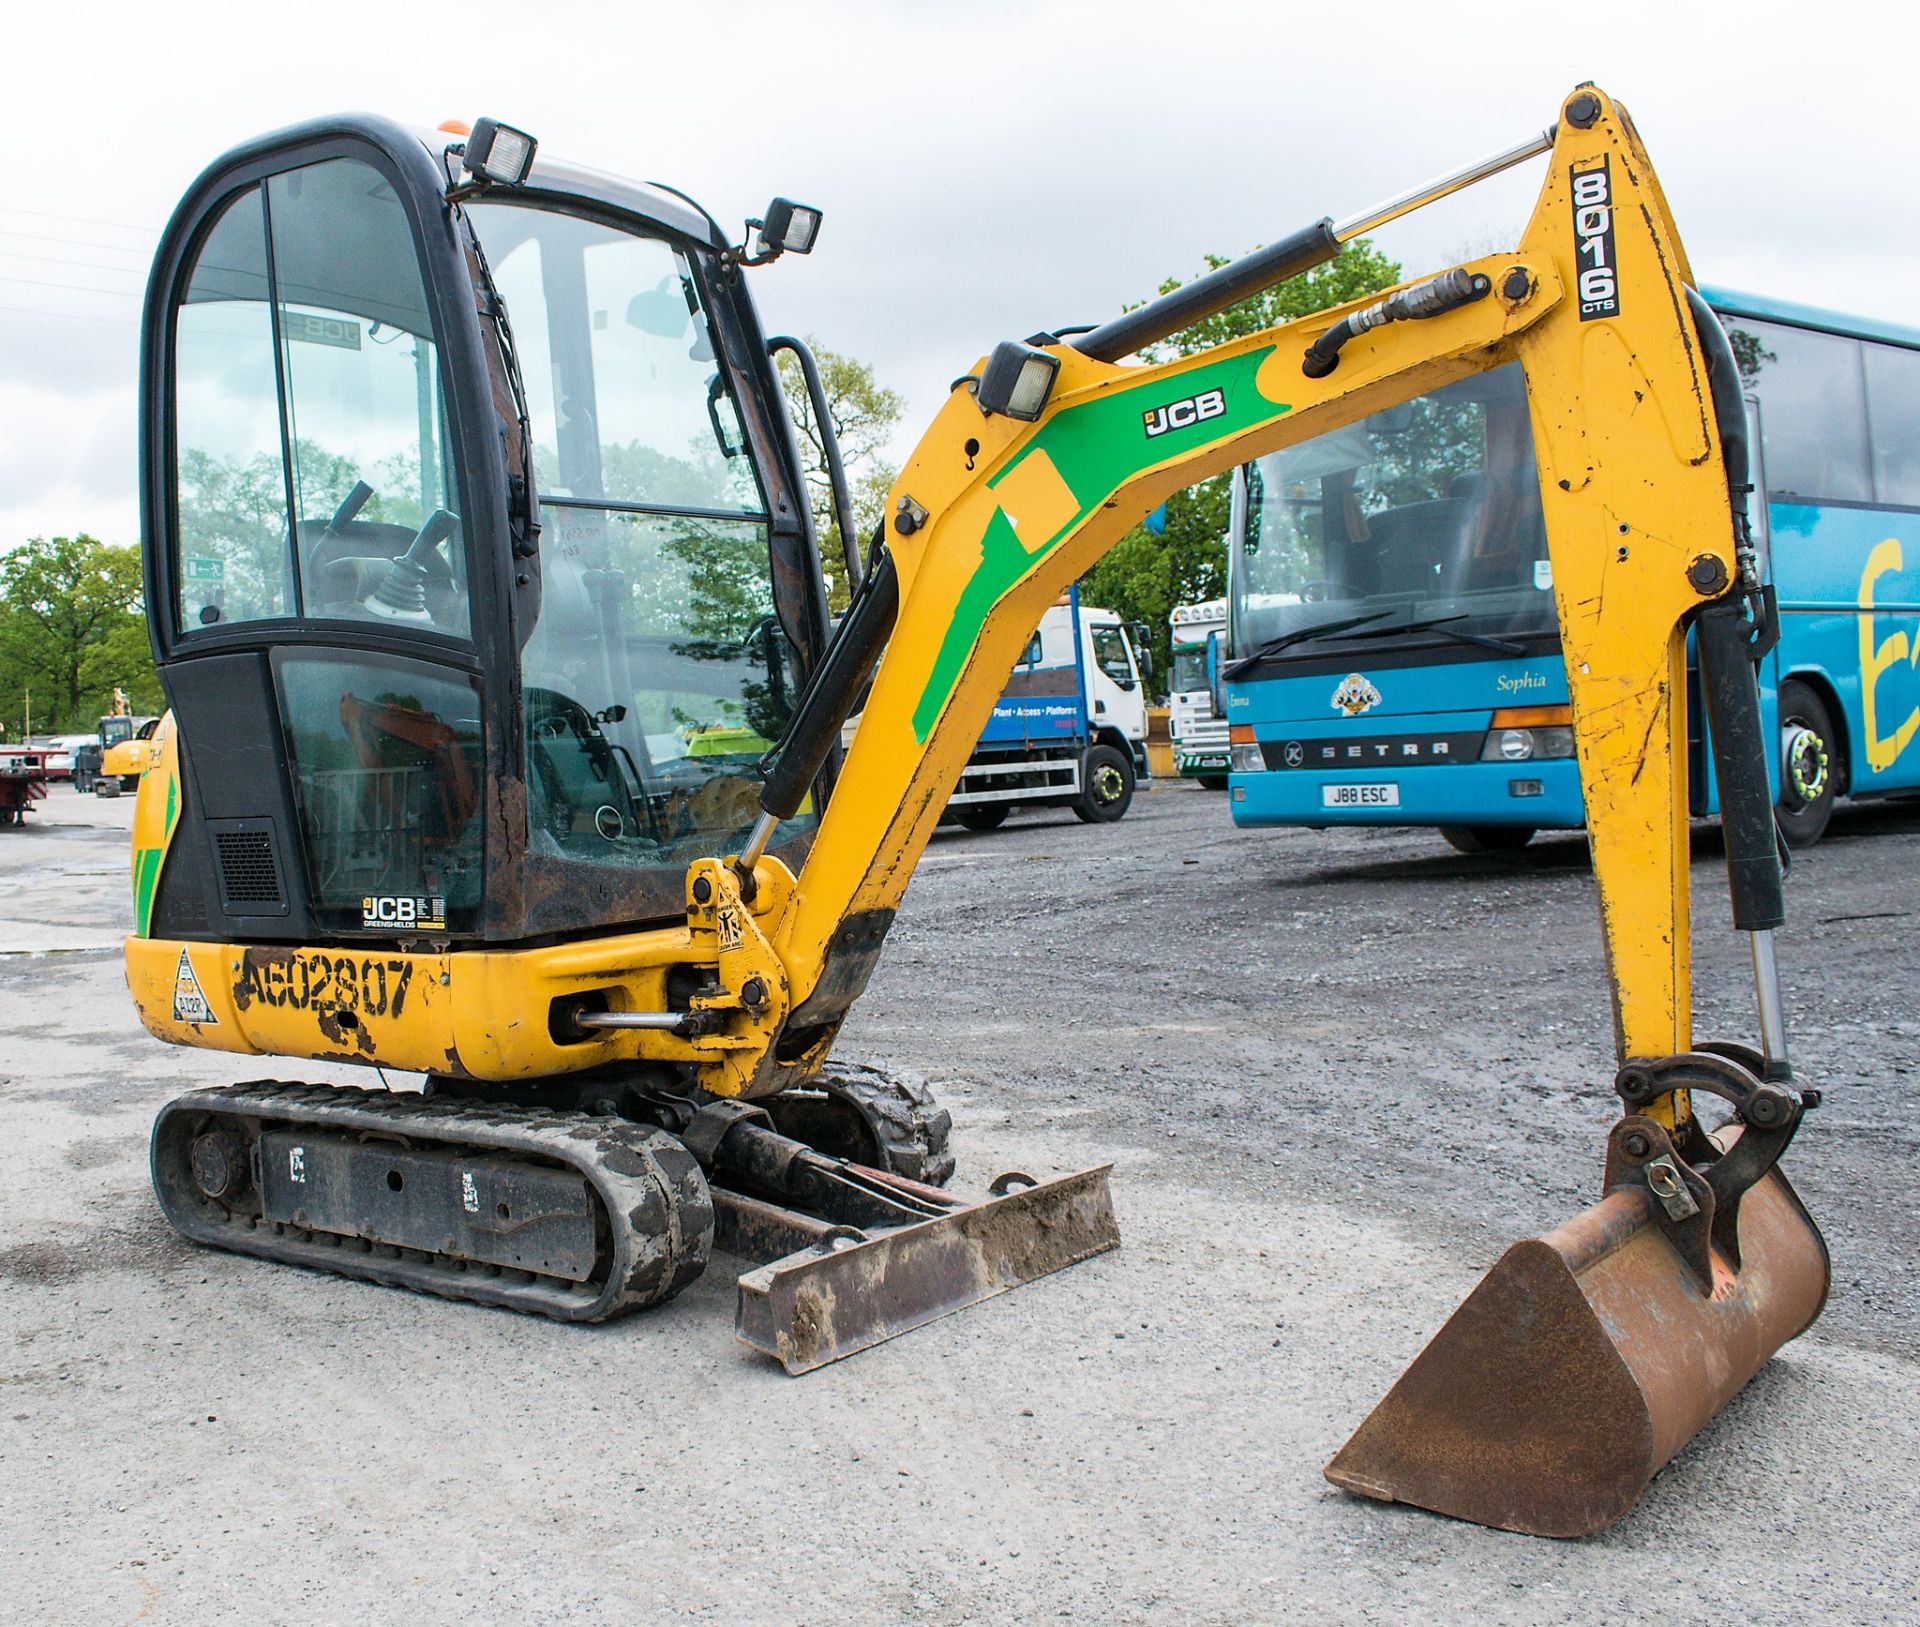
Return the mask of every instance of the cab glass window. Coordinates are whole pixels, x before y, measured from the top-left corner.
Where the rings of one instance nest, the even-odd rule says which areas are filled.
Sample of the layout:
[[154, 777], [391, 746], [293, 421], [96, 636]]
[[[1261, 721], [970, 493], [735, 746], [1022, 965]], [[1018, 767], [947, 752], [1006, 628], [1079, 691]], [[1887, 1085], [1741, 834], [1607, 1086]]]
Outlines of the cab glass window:
[[348, 159], [291, 170], [268, 181], [268, 206], [300, 580], [306, 616], [412, 623], [422, 629], [465, 637], [470, 632], [464, 556], [448, 464], [435, 334], [405, 213], [391, 185], [373, 168]]
[[177, 538], [175, 614], [182, 630], [292, 615], [295, 607], [285, 471], [282, 456], [264, 212], [260, 190], [253, 187], [229, 202], [202, 241], [182, 302], [175, 313], [174, 382]]
[[[527, 390], [543, 516], [540, 613], [522, 652], [529, 853], [592, 866], [601, 873], [572, 896], [571, 908], [617, 910], [624, 919], [681, 912], [686, 860], [740, 842], [758, 814], [758, 760], [784, 732], [798, 687], [797, 657], [775, 612], [768, 518], [693, 261], [679, 246], [546, 210], [478, 200], [468, 210], [508, 313]], [[775, 840], [811, 827], [810, 805]]]
[[479, 205], [471, 210], [512, 323], [528, 392], [544, 498], [757, 514], [765, 509], [692, 266], [685, 253], [671, 245], [558, 213]]
[[481, 792], [484, 776], [479, 696], [471, 683], [440, 668], [394, 658], [319, 652], [279, 655], [275, 666], [315, 916], [325, 927], [393, 936], [437, 936], [474, 930], [481, 900]]
[[1091, 631], [1091, 641], [1096, 664], [1106, 676], [1123, 689], [1133, 688], [1136, 681], [1127, 641], [1121, 629], [1116, 626], [1096, 626]]
[[174, 381], [177, 619], [183, 634], [268, 618], [374, 619], [462, 637], [470, 634], [465, 563], [453, 490], [435, 336], [404, 211], [390, 184], [368, 164], [334, 159], [285, 172], [236, 196], [203, 239], [175, 317]]
[[1173, 674], [1170, 688], [1174, 694], [1194, 693], [1206, 690], [1208, 686], [1206, 663], [1206, 647], [1202, 645], [1177, 645], [1173, 652]]

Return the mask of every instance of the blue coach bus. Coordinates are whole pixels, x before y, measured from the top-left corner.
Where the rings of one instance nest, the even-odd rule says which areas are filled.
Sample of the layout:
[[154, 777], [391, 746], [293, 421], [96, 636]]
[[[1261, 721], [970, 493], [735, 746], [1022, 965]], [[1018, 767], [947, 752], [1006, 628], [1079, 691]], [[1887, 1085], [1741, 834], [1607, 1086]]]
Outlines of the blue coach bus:
[[[1584, 821], [1521, 368], [1510, 363], [1244, 466], [1236, 475], [1229, 552], [1229, 647], [1225, 681], [1235, 823], [1433, 825], [1464, 852], [1520, 848], [1541, 828], [1578, 828]], [[1761, 671], [1764, 714], [1781, 742], [1773, 768], [1782, 833], [1797, 846], [1818, 840], [1837, 798], [1920, 787], [1920, 332], [1724, 291], [1704, 290], [1731, 335], [1756, 433], [1754, 532], [1780, 604], [1782, 636]], [[1713, 812], [1713, 790], [1694, 724], [1691, 782], [1695, 814]]]

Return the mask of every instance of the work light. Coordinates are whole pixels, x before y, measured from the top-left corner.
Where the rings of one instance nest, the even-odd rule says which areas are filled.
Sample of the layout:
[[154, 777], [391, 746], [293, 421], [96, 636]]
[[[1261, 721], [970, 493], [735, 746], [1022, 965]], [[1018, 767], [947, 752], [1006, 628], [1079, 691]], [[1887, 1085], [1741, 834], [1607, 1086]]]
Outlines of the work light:
[[466, 171], [482, 181], [512, 186], [523, 183], [529, 173], [537, 146], [535, 139], [527, 133], [487, 118], [477, 120], [466, 141], [462, 162]]
[[819, 209], [776, 196], [768, 207], [764, 221], [759, 224], [757, 254], [768, 255], [790, 252], [805, 255], [812, 251], [822, 219], [822, 213]]
[[1042, 350], [1017, 341], [1003, 341], [995, 347], [977, 383], [976, 398], [983, 414], [1000, 414], [1020, 421], [1031, 422], [1041, 417], [1059, 367], [1058, 358]]

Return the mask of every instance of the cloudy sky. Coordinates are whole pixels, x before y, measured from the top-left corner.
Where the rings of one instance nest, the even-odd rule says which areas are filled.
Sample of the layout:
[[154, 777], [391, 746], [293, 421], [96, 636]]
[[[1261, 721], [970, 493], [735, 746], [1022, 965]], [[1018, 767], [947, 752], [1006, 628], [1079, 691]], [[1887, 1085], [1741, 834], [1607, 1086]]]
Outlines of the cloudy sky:
[[[1574, 82], [1593, 78], [1629, 105], [1650, 148], [1702, 280], [1915, 323], [1920, 244], [1911, 68], [1919, 28], [1903, 6], [1824, 4], [1288, 4], [1281, 0], [909, 3], [904, 0], [462, 2], [455, 6], [337, 0], [321, 8], [184, 0], [127, 5], [70, 1], [11, 9], [5, 42], [8, 131], [0, 194], [0, 543], [77, 530], [136, 540], [133, 391], [139, 291], [159, 228], [192, 175], [230, 144], [317, 113], [363, 109], [426, 125], [487, 113], [532, 130], [551, 153], [683, 187], [735, 222], [781, 191], [826, 210], [819, 250], [756, 274], [768, 329], [798, 330], [868, 361], [912, 403], [900, 453], [958, 375], [997, 338], [1108, 316], [1215, 252], [1238, 252], [1321, 216], [1342, 215], [1541, 128]], [[1413, 272], [1513, 240], [1539, 178], [1531, 167], [1389, 229], [1379, 241]]]

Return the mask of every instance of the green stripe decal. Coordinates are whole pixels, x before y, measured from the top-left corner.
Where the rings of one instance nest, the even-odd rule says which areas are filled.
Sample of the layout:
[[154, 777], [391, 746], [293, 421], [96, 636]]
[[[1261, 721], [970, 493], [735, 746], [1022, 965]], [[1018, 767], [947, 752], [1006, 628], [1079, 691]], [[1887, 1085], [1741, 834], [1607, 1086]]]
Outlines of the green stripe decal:
[[135, 912], [135, 935], [144, 938], [150, 936], [150, 923], [164, 851], [177, 825], [179, 806], [177, 774], [168, 773], [166, 777], [166, 799], [161, 846], [136, 848], [134, 855], [133, 876]]
[[[1002, 509], [995, 510], [982, 539], [981, 560], [959, 598], [913, 716], [915, 739], [923, 744], [957, 684], [988, 613], [1012, 587], [1136, 473], [1186, 451], [1238, 434], [1290, 411], [1290, 405], [1268, 401], [1256, 388], [1254, 376], [1275, 347], [1266, 347], [1101, 396], [1053, 416], [988, 485], [995, 488], [1034, 453], [1045, 452], [1079, 505], [1071, 519], [1036, 548], [1025, 547]], [[1148, 438], [1143, 427], [1146, 414], [1171, 402], [1200, 396], [1211, 390], [1221, 390], [1225, 409], [1214, 416]]]
[[134, 881], [136, 914], [135, 935], [144, 938], [148, 936], [160, 865], [161, 852], [157, 849], [145, 848], [135, 853], [134, 868]]

